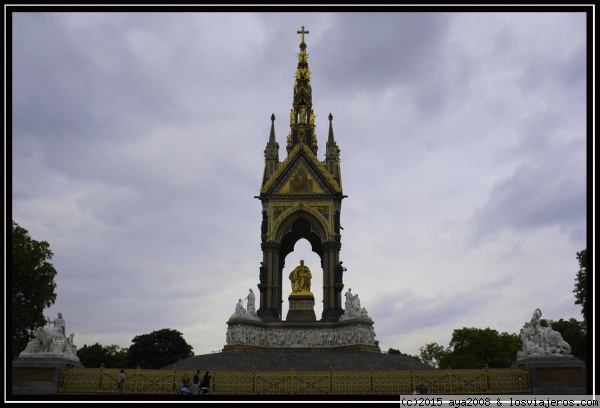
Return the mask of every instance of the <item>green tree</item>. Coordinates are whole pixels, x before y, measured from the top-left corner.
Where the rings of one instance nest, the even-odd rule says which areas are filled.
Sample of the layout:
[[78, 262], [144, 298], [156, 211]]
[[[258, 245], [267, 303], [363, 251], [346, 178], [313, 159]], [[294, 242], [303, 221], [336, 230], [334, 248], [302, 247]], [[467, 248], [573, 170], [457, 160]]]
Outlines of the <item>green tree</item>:
[[129, 347], [127, 360], [129, 368], [134, 368], [138, 366], [147, 369], [159, 369], [194, 355], [192, 349], [194, 348], [186, 342], [180, 331], [169, 329], [162, 329], [148, 334], [136, 336], [132, 341], [132, 345]]
[[[583, 322], [580, 322], [573, 318], [568, 320], [560, 319], [557, 321], [550, 320], [549, 322], [552, 329], [560, 333], [564, 341], [566, 341], [571, 347], [571, 351], [574, 356], [586, 362], [587, 354], [587, 336]], [[546, 321], [542, 319], [541, 324], [544, 326], [548, 325]]]
[[54, 304], [56, 300], [55, 290], [56, 286], [54, 279], [57, 273], [53, 265], [47, 261], [52, 259], [53, 253], [48, 242], [44, 241], [39, 242], [31, 238], [27, 230], [21, 227], [13, 219], [12, 224], [11, 251], [10, 255], [11, 261], [12, 317], [12, 359], [16, 358], [25, 348], [30, 338], [38, 327], [43, 326], [47, 323], [43, 311]]
[[404, 353], [397, 349], [392, 348], [390, 347], [387, 352], [387, 354], [396, 355], [400, 355], [408, 357], [415, 359], [420, 362], [421, 361], [419, 356], [416, 356]]
[[114, 344], [106, 347], [108, 352], [107, 354], [109, 358], [105, 367], [112, 368], [119, 368], [126, 367], [127, 363], [128, 352], [128, 348], [122, 348], [119, 346]]
[[447, 351], [442, 346], [437, 343], [430, 343], [420, 348], [420, 360], [425, 363], [435, 368], [439, 368], [439, 364], [442, 358], [446, 355]]
[[489, 328], [484, 329], [472, 328], [454, 329], [454, 331], [448, 348], [448, 352], [442, 356], [438, 366], [443, 369], [449, 368], [458, 369], [476, 369], [488, 367], [495, 368], [510, 367], [515, 360], [518, 352], [521, 348], [521, 343], [520, 338], [516, 334], [500, 333]]
[[574, 292], [576, 300], [575, 299], [575, 304], [582, 306], [582, 313], [584, 324], [587, 325], [589, 309], [588, 310], [587, 293], [587, 264], [587, 249], [585, 249], [576, 253], [579, 264], [579, 269], [576, 275]]
[[84, 367], [89, 368], [97, 368], [103, 365], [105, 359], [105, 355], [103, 347], [98, 342], [93, 345], [89, 346], [85, 345], [77, 350], [77, 356]]
[[127, 366], [127, 357], [128, 349], [122, 349], [117, 345], [103, 346], [96, 342], [94, 345], [89, 346], [85, 345], [77, 350], [77, 355], [82, 365], [87, 368], [98, 368], [102, 366], [106, 368], [122, 368]]

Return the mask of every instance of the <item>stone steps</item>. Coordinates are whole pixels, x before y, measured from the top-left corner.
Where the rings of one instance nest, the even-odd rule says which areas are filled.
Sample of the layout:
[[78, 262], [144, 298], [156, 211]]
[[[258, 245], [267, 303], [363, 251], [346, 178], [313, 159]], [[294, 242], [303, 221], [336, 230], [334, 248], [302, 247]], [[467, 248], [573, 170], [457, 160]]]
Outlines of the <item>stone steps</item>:
[[302, 353], [289, 352], [267, 353], [222, 352], [210, 354], [194, 356], [163, 368], [165, 371], [175, 368], [179, 371], [189, 371], [195, 373], [198, 369], [202, 374], [206, 371], [287, 371], [293, 370], [300, 371], [367, 371], [371, 370], [380, 371], [425, 370], [432, 370], [433, 368], [413, 358], [400, 355], [372, 352], [355, 352], [351, 353], [337, 352]]

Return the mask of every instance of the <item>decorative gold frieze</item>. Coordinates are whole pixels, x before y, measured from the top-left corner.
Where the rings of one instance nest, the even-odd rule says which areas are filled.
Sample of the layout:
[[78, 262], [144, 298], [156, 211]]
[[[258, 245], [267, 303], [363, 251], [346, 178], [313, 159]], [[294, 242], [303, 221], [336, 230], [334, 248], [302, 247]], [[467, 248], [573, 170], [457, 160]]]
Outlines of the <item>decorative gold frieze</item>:
[[290, 309], [308, 309], [312, 310], [314, 307], [314, 300], [313, 302], [305, 300], [299, 301], [295, 301], [290, 299], [289, 301], [289, 305]]
[[290, 206], [273, 206], [273, 220], [275, 220], [279, 218], [279, 216]]
[[329, 220], [330, 207], [328, 206], [316, 206], [314, 207], [325, 219]]

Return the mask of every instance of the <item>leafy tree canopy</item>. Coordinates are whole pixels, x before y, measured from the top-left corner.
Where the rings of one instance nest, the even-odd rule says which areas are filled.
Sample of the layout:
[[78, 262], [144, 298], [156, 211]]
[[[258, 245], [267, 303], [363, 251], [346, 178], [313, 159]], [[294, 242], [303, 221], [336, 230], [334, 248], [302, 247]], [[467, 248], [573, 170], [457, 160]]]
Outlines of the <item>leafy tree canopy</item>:
[[467, 369], [476, 369], [488, 367], [495, 368], [510, 367], [515, 360], [518, 352], [521, 348], [521, 342], [519, 336], [515, 334], [503, 333], [499, 333], [495, 330], [488, 328], [484, 329], [472, 328], [463, 328], [454, 330], [448, 349], [448, 352], [441, 356], [439, 364], [440, 368]]
[[420, 348], [420, 360], [425, 363], [435, 368], [439, 368], [439, 364], [441, 360], [448, 352], [442, 346], [437, 343], [430, 343]]
[[589, 311], [588, 307], [587, 298], [587, 264], [587, 249], [585, 249], [576, 253], [579, 264], [579, 269], [576, 275], [574, 292], [576, 300], [575, 299], [575, 304], [582, 306], [582, 312], [584, 323], [587, 324]]
[[106, 368], [119, 368], [126, 367], [128, 350], [126, 348], [122, 349], [117, 345], [103, 346], [96, 342], [94, 345], [89, 346], [85, 345], [77, 350], [77, 355], [82, 365], [87, 368], [98, 368], [102, 366]]
[[53, 253], [48, 242], [44, 241], [39, 242], [31, 238], [27, 230], [21, 227], [13, 219], [12, 224], [11, 251], [10, 255], [11, 261], [12, 317], [12, 359], [16, 358], [24, 349], [37, 328], [46, 325], [46, 320], [42, 311], [54, 304], [56, 300], [55, 290], [56, 286], [54, 279], [57, 273], [53, 265], [47, 261], [52, 259]]
[[587, 337], [584, 323], [580, 322], [573, 318], [568, 320], [560, 319], [556, 321], [541, 319], [540, 324], [545, 327], [549, 324], [552, 329], [560, 333], [564, 341], [566, 341], [571, 347], [571, 351], [574, 356], [586, 362], [587, 354]]
[[420, 362], [421, 361], [419, 356], [412, 355], [405, 353], [401, 352], [400, 350], [396, 349], [390, 347], [387, 352], [387, 354], [391, 354], [400, 355], [408, 357], [415, 359]]
[[137, 336], [132, 340], [132, 344], [128, 351], [128, 367], [131, 368], [139, 367], [147, 369], [159, 369], [194, 355], [192, 346], [187, 343], [179, 331], [170, 329], [162, 329], [151, 333]]

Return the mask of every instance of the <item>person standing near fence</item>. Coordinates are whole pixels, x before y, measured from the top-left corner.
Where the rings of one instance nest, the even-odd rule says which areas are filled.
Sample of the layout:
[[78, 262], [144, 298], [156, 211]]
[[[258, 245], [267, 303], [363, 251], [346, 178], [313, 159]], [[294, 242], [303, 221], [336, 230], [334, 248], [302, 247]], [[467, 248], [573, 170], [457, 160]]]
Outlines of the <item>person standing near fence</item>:
[[200, 370], [197, 370], [193, 378], [193, 383], [194, 395], [199, 395], [200, 381]]
[[203, 395], [207, 395], [209, 393], [210, 383], [211, 376], [209, 375], [209, 371], [206, 371], [203, 377], [201, 385]]
[[126, 380], [126, 376], [123, 369], [121, 369], [118, 378], [118, 384], [117, 386], [119, 394], [123, 393], [125, 378]]

